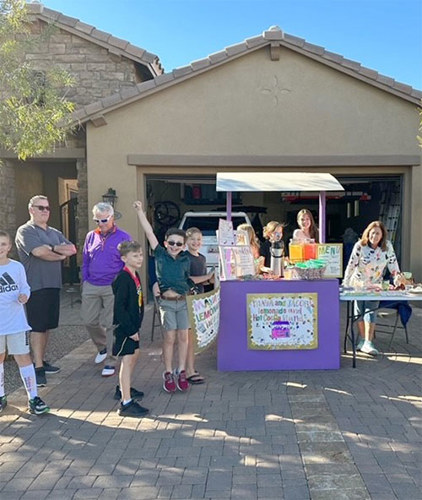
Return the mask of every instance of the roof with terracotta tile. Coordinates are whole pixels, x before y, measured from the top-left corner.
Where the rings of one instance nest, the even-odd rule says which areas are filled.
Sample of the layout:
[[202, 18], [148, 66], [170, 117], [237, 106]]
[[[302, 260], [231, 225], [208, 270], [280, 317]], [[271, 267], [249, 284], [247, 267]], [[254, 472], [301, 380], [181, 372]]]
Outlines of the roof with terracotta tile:
[[81, 22], [79, 19], [67, 16], [57, 11], [50, 9], [39, 3], [32, 3], [27, 5], [27, 10], [30, 17], [39, 19], [49, 24], [53, 24], [59, 28], [108, 49], [111, 53], [122, 56], [139, 63], [149, 68], [153, 76], [159, 75], [163, 73], [163, 69], [158, 56], [143, 49], [135, 46], [124, 40], [102, 31], [91, 25]]
[[176, 84], [259, 49], [268, 45], [273, 49], [285, 47], [380, 89], [420, 106], [422, 92], [363, 66], [359, 63], [345, 58], [338, 54], [328, 51], [323, 47], [312, 44], [303, 39], [284, 33], [278, 26], [273, 26], [261, 35], [246, 39], [244, 42], [227, 47], [221, 51], [210, 55], [200, 60], [195, 61], [186, 66], [175, 69], [171, 72], [159, 75], [152, 80], [146, 81], [128, 89], [123, 89], [118, 93], [92, 104], [80, 108], [73, 114], [75, 123], [83, 123], [100, 115], [121, 107], [169, 86]]

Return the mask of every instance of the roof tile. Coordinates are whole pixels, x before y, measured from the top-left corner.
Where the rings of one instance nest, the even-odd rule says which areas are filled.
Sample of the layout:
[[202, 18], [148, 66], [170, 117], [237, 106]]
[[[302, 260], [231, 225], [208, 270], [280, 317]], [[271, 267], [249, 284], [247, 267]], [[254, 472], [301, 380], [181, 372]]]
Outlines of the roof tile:
[[122, 96], [121, 98], [120, 92], [116, 92], [102, 99], [101, 101], [103, 108], [111, 107], [112, 106], [121, 102], [122, 100]]
[[411, 95], [416, 98], [421, 99], [422, 99], [422, 91], [420, 91], [416, 89], [412, 89]]
[[210, 66], [211, 63], [209, 59], [208, 58], [204, 58], [204, 59], [197, 60], [192, 62], [190, 66], [192, 67], [193, 71], [195, 71], [203, 69], [209, 66]]
[[107, 42], [111, 35], [109, 33], [96, 29], [98, 28], [93, 28], [95, 29], [91, 32], [91, 36], [92, 36], [95, 38], [104, 42]]
[[239, 54], [243, 52], [248, 48], [245, 42], [243, 42], [238, 44], [237, 44], [226, 47], [225, 50], [228, 55], [229, 56], [233, 56]]
[[74, 27], [77, 30], [88, 35], [92, 35], [91, 34], [94, 29], [95, 28], [91, 25], [89, 25], [80, 21], [78, 21]]
[[61, 14], [58, 18], [57, 20], [58, 22], [67, 26], [74, 27], [77, 23], [79, 20], [76, 18], [75, 18]]
[[90, 115], [96, 113], [101, 110], [102, 110], [104, 106], [103, 105], [101, 100], [96, 102], [95, 102], [88, 105], [81, 109], [85, 109], [87, 115]]
[[168, 73], [164, 73], [154, 78], [155, 81], [157, 86], [162, 85], [166, 83], [175, 79], [175, 78], [172, 72]]
[[273, 40], [278, 40], [280, 41], [284, 39], [284, 34], [282, 30], [277, 26], [273, 27], [270, 28], [270, 29], [263, 32], [263, 39], [275, 41]]
[[323, 53], [324, 58], [325, 58], [337, 63], [342, 64], [344, 57], [336, 53], [335, 53], [328, 51], [324, 51], [324, 55]]
[[266, 41], [263, 37], [264, 36], [255, 36], [257, 37], [252, 37], [245, 40], [245, 42], [248, 48], [253, 48], [255, 47], [263, 44], [267, 42]]
[[108, 38], [108, 43], [120, 49], [124, 50], [128, 47], [129, 43], [128, 41], [112, 36], [110, 36], [109, 40]]
[[55, 21], [61, 16], [61, 13], [57, 11], [50, 9], [44, 7], [41, 11], [41, 15], [47, 17], [52, 20]]
[[129, 43], [127, 47], [126, 48], [126, 52], [138, 58], [142, 58], [145, 52], [145, 50], [137, 47]]
[[293, 35], [285, 34], [284, 41], [293, 44], [297, 46], [302, 47], [305, 45], [306, 41], [305, 39], [298, 37], [297, 37]]
[[147, 51], [145, 51], [142, 56], [142, 60], [149, 63], [152, 63], [157, 60], [157, 56], [154, 54]]
[[208, 57], [210, 60], [212, 64], [220, 62], [227, 59], [228, 58], [228, 54], [223, 50], [224, 51], [217, 52], [209, 55]]
[[140, 88], [139, 90], [138, 85], [134, 85], [132, 86], [123, 88], [120, 93], [122, 97], [123, 100], [132, 98], [140, 93]]
[[361, 67], [359, 71], [359, 74], [375, 80], [378, 78], [379, 74], [377, 71], [365, 67]]
[[346, 67], [354, 70], [358, 72], [361, 66], [361, 64], [355, 61], [348, 59], [344, 58], [342, 62], [342, 65]]
[[182, 66], [184, 67], [177, 68], [172, 71], [173, 74], [175, 78], [181, 77], [193, 72], [193, 70], [191, 66]]
[[412, 87], [406, 84], [395, 81], [393, 88], [402, 92], [409, 94], [412, 90]]
[[152, 79], [138, 84], [137, 87], [140, 93], [141, 92], [145, 92], [157, 86], [155, 79]]
[[325, 49], [324, 47], [313, 44], [306, 42], [305, 43], [303, 47], [306, 50], [310, 52], [312, 52], [318, 55], [323, 55], [325, 51]]
[[395, 80], [389, 77], [379, 74], [377, 78], [377, 82], [382, 83], [391, 87], [394, 87], [395, 81]]

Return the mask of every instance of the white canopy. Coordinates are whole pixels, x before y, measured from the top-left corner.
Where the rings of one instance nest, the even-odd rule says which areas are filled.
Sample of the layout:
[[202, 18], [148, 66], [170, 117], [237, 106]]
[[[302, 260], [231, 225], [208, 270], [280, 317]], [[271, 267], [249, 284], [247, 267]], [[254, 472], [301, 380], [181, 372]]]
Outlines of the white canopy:
[[266, 191], [297, 191], [314, 191], [318, 192], [325, 191], [344, 191], [344, 189], [334, 176], [328, 173], [294, 172], [225, 172], [223, 173], [217, 173], [216, 182], [216, 190], [225, 192]]

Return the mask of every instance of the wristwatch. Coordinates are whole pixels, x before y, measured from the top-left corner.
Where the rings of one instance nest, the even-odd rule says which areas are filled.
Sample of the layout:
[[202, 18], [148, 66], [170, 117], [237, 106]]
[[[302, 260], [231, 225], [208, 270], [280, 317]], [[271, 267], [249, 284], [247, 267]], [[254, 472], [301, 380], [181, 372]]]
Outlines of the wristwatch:
[[55, 253], [56, 253], [54, 249], [55, 245], [49, 245], [52, 252]]

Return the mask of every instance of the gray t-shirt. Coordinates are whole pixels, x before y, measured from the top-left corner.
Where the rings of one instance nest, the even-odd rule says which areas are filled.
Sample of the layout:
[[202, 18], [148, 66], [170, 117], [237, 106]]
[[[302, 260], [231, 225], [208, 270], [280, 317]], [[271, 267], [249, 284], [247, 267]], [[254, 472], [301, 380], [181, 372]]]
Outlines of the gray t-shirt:
[[61, 288], [62, 284], [61, 271], [62, 261], [47, 261], [34, 256], [31, 251], [36, 248], [45, 245], [59, 245], [63, 243], [71, 244], [60, 231], [49, 226], [45, 229], [29, 221], [18, 228], [15, 241], [20, 260], [25, 268], [28, 282], [31, 288], [32, 292], [46, 288]]

